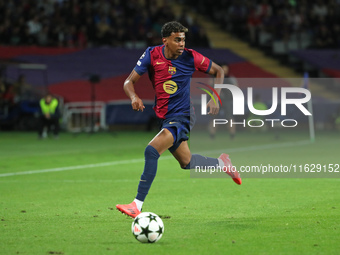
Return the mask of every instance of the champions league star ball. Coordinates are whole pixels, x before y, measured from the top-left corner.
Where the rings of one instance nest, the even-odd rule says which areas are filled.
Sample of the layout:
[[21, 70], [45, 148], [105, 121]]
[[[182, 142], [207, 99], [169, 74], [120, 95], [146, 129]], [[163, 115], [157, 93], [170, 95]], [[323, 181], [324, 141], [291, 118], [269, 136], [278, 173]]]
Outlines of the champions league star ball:
[[131, 227], [133, 235], [134, 235], [137, 240], [143, 243], [152, 243], [156, 242], [161, 239], [162, 236], [164, 232], [164, 226], [163, 222], [159, 216], [151, 212], [144, 212], [142, 213], [141, 213], [136, 217], [132, 223], [132, 227]]

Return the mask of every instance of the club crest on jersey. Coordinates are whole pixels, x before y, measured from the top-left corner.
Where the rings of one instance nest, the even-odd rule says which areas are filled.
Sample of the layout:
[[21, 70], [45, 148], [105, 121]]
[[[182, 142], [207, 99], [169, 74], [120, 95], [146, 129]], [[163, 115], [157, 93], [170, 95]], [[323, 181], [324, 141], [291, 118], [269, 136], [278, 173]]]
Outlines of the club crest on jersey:
[[169, 67], [168, 72], [171, 76], [172, 75], [176, 74], [176, 67], [170, 66]]
[[173, 80], [169, 80], [163, 83], [163, 88], [165, 92], [169, 94], [173, 94], [177, 91], [178, 87], [176, 83], [177, 82], [171, 81]]

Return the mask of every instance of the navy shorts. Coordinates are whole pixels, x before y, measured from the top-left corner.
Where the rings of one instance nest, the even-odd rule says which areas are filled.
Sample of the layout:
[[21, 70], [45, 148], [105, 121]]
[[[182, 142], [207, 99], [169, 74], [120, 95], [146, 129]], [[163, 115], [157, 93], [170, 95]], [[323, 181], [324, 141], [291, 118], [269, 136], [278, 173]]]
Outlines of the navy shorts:
[[166, 128], [167, 129], [171, 132], [174, 138], [174, 142], [172, 146], [168, 149], [172, 154], [180, 145], [183, 141], [187, 141], [189, 139], [188, 135], [194, 125], [195, 121], [195, 115], [191, 113], [191, 116], [176, 116], [165, 119], [161, 119], [160, 122], [160, 129]]

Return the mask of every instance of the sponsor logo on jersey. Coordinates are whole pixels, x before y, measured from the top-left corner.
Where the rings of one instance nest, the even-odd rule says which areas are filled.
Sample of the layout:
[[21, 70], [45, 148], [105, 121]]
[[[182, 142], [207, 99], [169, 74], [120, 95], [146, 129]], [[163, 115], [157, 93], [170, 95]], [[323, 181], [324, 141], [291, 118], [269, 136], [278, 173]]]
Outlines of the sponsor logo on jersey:
[[171, 80], [169, 80], [163, 83], [163, 88], [165, 92], [169, 94], [174, 94], [177, 90], [178, 88], [177, 84], [173, 81]]
[[171, 76], [172, 75], [176, 74], [176, 67], [170, 66], [169, 67], [168, 72]]

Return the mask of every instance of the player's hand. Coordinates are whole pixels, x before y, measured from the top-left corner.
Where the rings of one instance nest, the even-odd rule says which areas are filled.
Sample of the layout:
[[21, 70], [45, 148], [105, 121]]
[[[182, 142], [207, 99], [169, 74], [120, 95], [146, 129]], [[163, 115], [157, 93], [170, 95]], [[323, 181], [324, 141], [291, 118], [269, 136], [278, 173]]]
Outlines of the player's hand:
[[145, 107], [141, 99], [137, 96], [133, 97], [131, 100], [131, 104], [134, 111], [142, 111], [142, 113]]
[[219, 110], [219, 104], [217, 100], [217, 106], [215, 103], [211, 98], [207, 104], [207, 108], [209, 108], [209, 110], [208, 114], [210, 115], [214, 115], [218, 114]]

